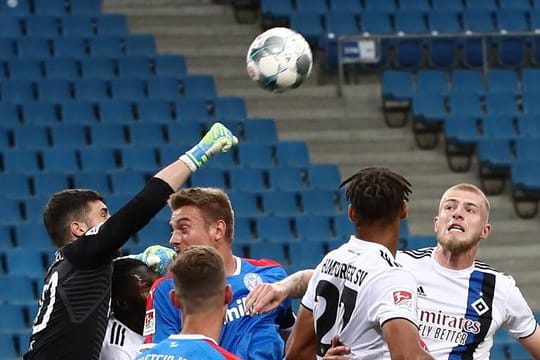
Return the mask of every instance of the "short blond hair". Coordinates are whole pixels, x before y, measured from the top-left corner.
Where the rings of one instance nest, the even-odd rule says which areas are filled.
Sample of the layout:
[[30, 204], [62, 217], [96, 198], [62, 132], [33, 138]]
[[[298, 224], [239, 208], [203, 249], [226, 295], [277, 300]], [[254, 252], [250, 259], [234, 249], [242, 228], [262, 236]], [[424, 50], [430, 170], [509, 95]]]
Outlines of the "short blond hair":
[[450, 187], [447, 189], [441, 197], [439, 205], [439, 210], [440, 210], [444, 200], [449, 192], [453, 190], [461, 190], [466, 191], [480, 195], [483, 199], [483, 203], [487, 211], [487, 220], [489, 220], [490, 206], [490, 202], [485, 194], [480, 188], [475, 185], [468, 183], [461, 183]]

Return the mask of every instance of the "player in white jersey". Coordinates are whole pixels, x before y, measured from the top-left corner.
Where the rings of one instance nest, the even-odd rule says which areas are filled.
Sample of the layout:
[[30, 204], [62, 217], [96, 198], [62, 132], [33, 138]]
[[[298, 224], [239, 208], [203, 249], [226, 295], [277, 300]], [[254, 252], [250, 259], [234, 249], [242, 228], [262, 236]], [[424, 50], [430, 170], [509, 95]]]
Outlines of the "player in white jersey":
[[337, 334], [340, 341], [350, 346], [352, 359], [382, 359], [397, 358], [432, 359], [421, 347], [419, 341], [416, 314], [416, 281], [413, 275], [394, 261], [394, 255], [397, 249], [400, 221], [407, 216], [407, 202], [410, 191], [408, 180], [387, 169], [374, 167], [363, 169], [343, 182], [341, 186], [348, 185], [346, 196], [351, 204], [348, 210], [349, 218], [356, 224], [356, 236], [352, 236], [348, 242], [325, 256], [315, 270], [303, 299], [296, 323], [287, 343], [286, 359], [294, 359], [321, 358], [331, 345], [332, 338]]
[[489, 359], [490, 350], [493, 344], [493, 336], [499, 328], [505, 329], [536, 359], [540, 359], [540, 332], [533, 314], [512, 277], [495, 270], [481, 261], [475, 260], [480, 241], [487, 238], [491, 230], [489, 222], [490, 203], [480, 188], [470, 184], [459, 184], [448, 189], [443, 195], [439, 205], [438, 214], [434, 219], [434, 228], [438, 241], [437, 247], [399, 253], [396, 258], [403, 266], [413, 271], [418, 281], [418, 315], [420, 326], [420, 335], [427, 345], [431, 353], [438, 359]]
[[[489, 359], [494, 334], [500, 327], [506, 330], [536, 359], [540, 359], [540, 332], [533, 314], [512, 277], [495, 270], [481, 261], [475, 259], [480, 241], [487, 238], [491, 230], [489, 219], [490, 204], [484, 193], [476, 186], [469, 184], [458, 184], [448, 189], [441, 198], [438, 214], [433, 221], [438, 243], [437, 247], [396, 253], [396, 260], [414, 273], [418, 282], [418, 315], [420, 335], [434, 357], [441, 360], [474, 359]], [[287, 297], [300, 297], [307, 285], [313, 270], [306, 270], [295, 273], [279, 283], [262, 285], [254, 290], [248, 298], [246, 305], [254, 313], [269, 311]]]
[[131, 258], [121, 258], [113, 262], [111, 303], [112, 311], [108, 324], [100, 355], [100, 360], [134, 360], [139, 348], [143, 343], [144, 338], [142, 336], [144, 325], [146, 298], [153, 283], [159, 275], [153, 271], [142, 261]]

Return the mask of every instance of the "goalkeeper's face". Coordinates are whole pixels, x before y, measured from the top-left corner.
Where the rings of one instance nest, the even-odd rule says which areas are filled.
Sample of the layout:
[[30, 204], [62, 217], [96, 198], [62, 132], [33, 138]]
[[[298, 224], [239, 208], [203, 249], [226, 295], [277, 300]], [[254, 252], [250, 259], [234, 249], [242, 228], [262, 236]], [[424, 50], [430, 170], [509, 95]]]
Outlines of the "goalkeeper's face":
[[184, 206], [172, 212], [170, 224], [172, 228], [172, 234], [169, 242], [174, 249], [178, 253], [189, 246], [204, 245], [215, 247], [216, 231], [215, 224], [209, 224], [205, 219], [200, 209], [194, 206]]

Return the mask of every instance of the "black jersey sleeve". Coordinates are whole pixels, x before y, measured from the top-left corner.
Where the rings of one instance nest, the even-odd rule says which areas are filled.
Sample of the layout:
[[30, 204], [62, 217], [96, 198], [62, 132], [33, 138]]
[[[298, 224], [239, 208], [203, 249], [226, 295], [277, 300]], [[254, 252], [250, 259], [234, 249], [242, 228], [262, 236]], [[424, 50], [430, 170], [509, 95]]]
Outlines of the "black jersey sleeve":
[[101, 264], [110, 261], [115, 255], [118, 249], [132, 236], [146, 225], [163, 207], [166, 203], [173, 190], [165, 181], [155, 177], [150, 179], [142, 190], [119, 210], [100, 226], [90, 230], [82, 237], [70, 244], [65, 246], [63, 250], [64, 256], [74, 265], [80, 267], [87, 267]]

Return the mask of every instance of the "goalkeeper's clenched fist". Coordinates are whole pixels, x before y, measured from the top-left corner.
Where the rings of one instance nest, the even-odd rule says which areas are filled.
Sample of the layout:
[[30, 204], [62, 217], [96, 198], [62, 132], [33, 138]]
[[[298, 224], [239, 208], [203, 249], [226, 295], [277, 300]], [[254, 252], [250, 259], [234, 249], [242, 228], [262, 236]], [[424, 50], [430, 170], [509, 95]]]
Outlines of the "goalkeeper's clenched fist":
[[193, 173], [202, 166], [214, 155], [221, 152], [226, 152], [230, 150], [232, 146], [238, 143], [238, 139], [232, 133], [229, 129], [219, 122], [218, 123], [214, 123], [199, 143], [178, 158], [185, 163]]

